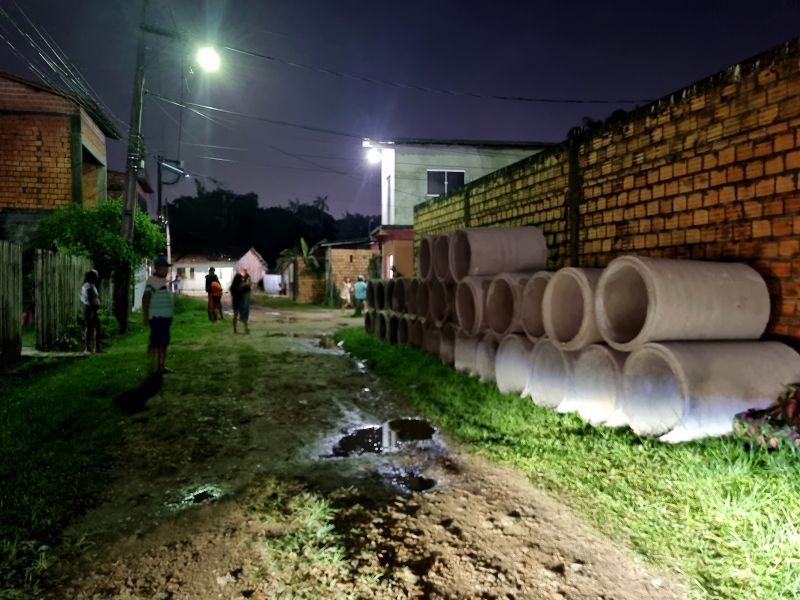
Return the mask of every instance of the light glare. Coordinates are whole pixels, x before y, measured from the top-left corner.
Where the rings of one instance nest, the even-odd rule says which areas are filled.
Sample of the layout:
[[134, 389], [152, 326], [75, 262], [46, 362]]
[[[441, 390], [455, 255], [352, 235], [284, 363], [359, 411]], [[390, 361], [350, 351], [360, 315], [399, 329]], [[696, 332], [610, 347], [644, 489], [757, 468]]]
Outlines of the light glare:
[[367, 154], [367, 159], [370, 164], [378, 164], [381, 160], [381, 153], [380, 149], [372, 147], [374, 148], [370, 148]]
[[220, 64], [220, 57], [214, 48], [208, 47], [203, 47], [198, 50], [196, 59], [198, 63], [203, 70], [211, 72], [219, 70]]

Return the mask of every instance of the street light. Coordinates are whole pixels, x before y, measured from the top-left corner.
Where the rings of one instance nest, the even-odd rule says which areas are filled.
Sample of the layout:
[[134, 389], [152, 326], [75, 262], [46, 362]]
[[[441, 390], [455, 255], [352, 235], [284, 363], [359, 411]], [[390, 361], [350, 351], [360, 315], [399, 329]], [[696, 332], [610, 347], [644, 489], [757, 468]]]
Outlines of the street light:
[[[131, 115], [128, 140], [125, 196], [122, 216], [121, 233], [126, 240], [133, 242], [133, 235], [137, 193], [138, 174], [143, 165], [143, 145], [141, 131], [143, 101], [145, 77], [145, 41], [144, 36], [146, 32], [182, 41], [182, 36], [177, 32], [168, 30], [146, 23], [147, 8], [150, 0], [142, 0], [141, 15], [138, 37], [135, 73], [133, 86]], [[125, 333], [127, 329], [131, 276], [130, 269], [121, 268], [115, 275], [114, 296], [114, 314], [120, 326], [120, 332]], [[219, 55], [212, 48], [208, 47], [198, 52], [198, 61], [204, 70], [217, 70], [220, 65]], [[158, 167], [160, 173], [161, 167], [160, 163]]]
[[197, 51], [196, 58], [197, 62], [203, 70], [210, 72], [216, 72], [219, 68], [221, 63], [220, 56], [213, 47], [202, 47]]
[[374, 147], [368, 150], [367, 155], [367, 159], [370, 164], [378, 164], [382, 160], [381, 149]]

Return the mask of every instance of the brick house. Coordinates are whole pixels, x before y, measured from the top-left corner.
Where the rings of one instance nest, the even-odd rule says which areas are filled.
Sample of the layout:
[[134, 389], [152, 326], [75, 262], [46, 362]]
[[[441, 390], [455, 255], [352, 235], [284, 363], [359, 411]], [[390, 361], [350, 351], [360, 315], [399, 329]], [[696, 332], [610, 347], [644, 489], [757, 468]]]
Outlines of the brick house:
[[49, 211], [75, 203], [91, 208], [106, 198], [106, 138], [120, 139], [120, 133], [93, 101], [30, 79], [0, 71], [0, 238], [24, 244], [30, 239], [41, 217]]

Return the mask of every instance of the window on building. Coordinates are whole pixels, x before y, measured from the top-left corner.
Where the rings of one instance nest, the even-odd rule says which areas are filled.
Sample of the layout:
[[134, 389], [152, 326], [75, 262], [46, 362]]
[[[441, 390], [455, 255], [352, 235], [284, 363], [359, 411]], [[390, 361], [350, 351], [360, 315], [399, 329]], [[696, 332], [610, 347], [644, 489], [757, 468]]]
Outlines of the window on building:
[[449, 193], [463, 186], [465, 182], [465, 171], [431, 170], [427, 170], [427, 196], [436, 196]]

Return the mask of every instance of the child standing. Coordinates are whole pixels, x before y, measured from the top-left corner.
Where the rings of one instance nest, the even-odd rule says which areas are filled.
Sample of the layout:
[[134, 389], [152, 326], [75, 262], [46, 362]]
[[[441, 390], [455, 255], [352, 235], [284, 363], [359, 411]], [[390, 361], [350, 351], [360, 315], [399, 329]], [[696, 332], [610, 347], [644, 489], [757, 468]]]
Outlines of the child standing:
[[148, 370], [151, 375], [171, 372], [166, 368], [165, 363], [170, 337], [170, 330], [173, 314], [173, 300], [166, 277], [170, 266], [165, 256], [158, 256], [154, 263], [154, 274], [147, 279], [142, 300], [142, 308], [145, 321], [150, 327], [150, 338], [148, 350]]

